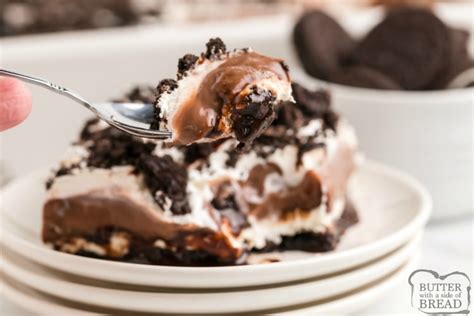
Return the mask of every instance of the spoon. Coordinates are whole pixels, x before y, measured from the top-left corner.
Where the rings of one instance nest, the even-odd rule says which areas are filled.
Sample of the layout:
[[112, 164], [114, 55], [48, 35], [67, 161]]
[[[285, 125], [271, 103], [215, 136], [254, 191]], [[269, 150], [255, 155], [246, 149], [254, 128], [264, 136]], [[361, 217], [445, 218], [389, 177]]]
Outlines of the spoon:
[[151, 129], [150, 125], [153, 120], [154, 108], [154, 104], [144, 103], [128, 103], [112, 102], [92, 103], [86, 100], [78, 94], [68, 89], [46, 80], [15, 72], [3, 69], [0, 69], [0, 76], [6, 76], [16, 78], [20, 80], [46, 88], [54, 92], [68, 97], [84, 106], [91, 111], [98, 117], [106, 122], [110, 125], [122, 131], [135, 136], [146, 138], [159, 139], [163, 140], [171, 138], [171, 132], [166, 130], [159, 130]]

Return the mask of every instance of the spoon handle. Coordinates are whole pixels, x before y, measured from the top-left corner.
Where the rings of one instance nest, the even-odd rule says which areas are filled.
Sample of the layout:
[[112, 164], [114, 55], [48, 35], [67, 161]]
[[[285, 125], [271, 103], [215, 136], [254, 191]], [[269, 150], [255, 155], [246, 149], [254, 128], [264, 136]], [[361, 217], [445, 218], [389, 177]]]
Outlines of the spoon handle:
[[83, 105], [95, 113], [98, 113], [93, 106], [78, 94], [70, 90], [59, 85], [43, 79], [3, 69], [0, 69], [0, 76], [12, 77], [23, 81], [29, 83], [45, 88], [49, 89], [49, 90], [62, 95], [66, 96]]
[[115, 117], [88, 102], [78, 94], [70, 90], [59, 85], [43, 79], [3, 69], [0, 69], [0, 76], [12, 77], [47, 89], [58, 94], [65, 96], [81, 104], [91, 111], [97, 116], [109, 124], [125, 132], [139, 137], [159, 139], [167, 139], [171, 138], [171, 134], [169, 131], [155, 130], [136, 126], [128, 124], [116, 119]]

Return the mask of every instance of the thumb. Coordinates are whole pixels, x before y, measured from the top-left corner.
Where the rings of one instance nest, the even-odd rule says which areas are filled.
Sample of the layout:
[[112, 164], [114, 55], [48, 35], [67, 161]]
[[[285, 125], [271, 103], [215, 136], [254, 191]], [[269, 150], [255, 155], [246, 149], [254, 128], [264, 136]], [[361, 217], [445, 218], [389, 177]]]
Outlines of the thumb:
[[4, 78], [0, 77], [0, 131], [8, 129], [23, 122], [31, 111], [32, 101], [30, 92], [27, 89], [22, 82], [12, 78]]

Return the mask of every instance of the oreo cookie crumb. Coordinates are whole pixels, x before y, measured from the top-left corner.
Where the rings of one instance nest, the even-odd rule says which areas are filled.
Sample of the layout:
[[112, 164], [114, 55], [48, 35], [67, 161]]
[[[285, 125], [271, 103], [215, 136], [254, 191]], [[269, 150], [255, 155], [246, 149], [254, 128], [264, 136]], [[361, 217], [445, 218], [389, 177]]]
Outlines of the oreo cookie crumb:
[[212, 59], [220, 56], [221, 55], [226, 53], [226, 46], [223, 41], [219, 38], [211, 38], [206, 45], [206, 52], [204, 53], [204, 57], [208, 59]]
[[331, 97], [329, 92], [323, 89], [312, 91], [294, 82], [292, 85], [293, 92], [293, 96], [296, 102], [297, 107], [299, 108], [305, 117], [312, 119], [321, 118], [323, 121], [325, 128], [329, 128], [335, 131], [339, 117], [337, 113], [332, 110], [331, 103]]
[[86, 122], [80, 133], [80, 139], [81, 141], [85, 141], [91, 138], [94, 133], [94, 132], [91, 131], [91, 127], [99, 123], [100, 119], [96, 117], [95, 117], [86, 121]]
[[172, 91], [178, 87], [178, 82], [174, 79], [164, 79], [160, 81], [156, 89], [157, 90], [156, 93], [157, 98], [164, 93], [167, 93]]
[[198, 160], [207, 160], [207, 159], [212, 152], [214, 152], [216, 145], [215, 143], [194, 143], [189, 145], [181, 147], [184, 152], [184, 157], [185, 163], [189, 165]]
[[49, 190], [54, 182], [54, 180], [58, 177], [70, 174], [71, 173], [73, 169], [78, 168], [78, 165], [72, 165], [72, 166], [65, 168], [67, 167], [63, 167], [59, 168], [55, 173], [54, 171], [54, 175], [47, 179], [45, 186], [46, 190]]
[[159, 130], [160, 128], [160, 124], [162, 120], [161, 115], [161, 108], [155, 105], [153, 115], [153, 120], [150, 125], [150, 129], [155, 130]]
[[180, 59], [179, 58], [178, 65], [178, 79], [180, 79], [185, 76], [186, 72], [193, 68], [199, 58], [198, 56], [191, 54], [187, 54]]
[[302, 164], [302, 158], [305, 153], [315, 149], [318, 148], [326, 146], [322, 143], [312, 142], [305, 142], [307, 143], [302, 143], [298, 146], [297, 163], [298, 166]]
[[282, 67], [285, 71], [285, 72], [289, 72], [290, 70], [288, 65], [285, 61], [281, 61], [280, 63]]
[[273, 125], [279, 125], [291, 128], [291, 129], [296, 130], [304, 126], [306, 120], [302, 111], [299, 109], [297, 105], [291, 102], [284, 102], [277, 111], [277, 115], [274, 121]]
[[[186, 167], [177, 163], [169, 156], [160, 157], [151, 155], [142, 155], [137, 164], [138, 169], [142, 172], [146, 184], [152, 195], [156, 197], [156, 192], [163, 192], [164, 195], [169, 198], [172, 203], [170, 208], [173, 213], [177, 215], [183, 215], [191, 212], [191, 209], [188, 203], [186, 189], [188, 178]], [[163, 198], [155, 198], [155, 201], [164, 209]]]
[[275, 117], [275, 113], [273, 108], [273, 104], [276, 98], [271, 91], [261, 89], [255, 86], [251, 88], [252, 93], [247, 94], [243, 102], [246, 106], [237, 106], [232, 109], [231, 119], [235, 136], [241, 143], [249, 144], [257, 137], [263, 133], [270, 125]]
[[161, 110], [158, 104], [159, 99], [163, 93], [168, 93], [172, 91], [178, 87], [178, 83], [176, 80], [172, 79], [164, 79], [162, 80], [161, 80], [156, 89], [156, 98], [154, 102], [155, 106], [154, 108], [153, 119], [150, 126], [151, 129], [158, 130], [160, 129], [160, 124], [162, 121], [161, 114]]
[[110, 168], [113, 166], [117, 166], [130, 165], [135, 166], [142, 155], [150, 155], [156, 146], [154, 143], [144, 143], [141, 139], [127, 134], [117, 129], [109, 127], [91, 134], [87, 139], [92, 141], [88, 148], [90, 153], [87, 159], [87, 165], [91, 167], [102, 168]]

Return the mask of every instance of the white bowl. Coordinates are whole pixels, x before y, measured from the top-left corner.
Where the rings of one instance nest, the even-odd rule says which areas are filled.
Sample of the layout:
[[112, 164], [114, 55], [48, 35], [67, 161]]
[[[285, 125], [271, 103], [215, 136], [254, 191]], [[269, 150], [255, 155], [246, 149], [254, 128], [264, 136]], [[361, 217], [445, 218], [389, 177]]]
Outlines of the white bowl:
[[[361, 151], [372, 159], [395, 166], [412, 174], [426, 186], [432, 195], [434, 208], [433, 218], [438, 219], [457, 216], [473, 211], [473, 154], [474, 88], [458, 89], [438, 91], [388, 91], [358, 88], [325, 83], [330, 89], [336, 109], [354, 126], [359, 140]], [[321, 81], [315, 80], [297, 72], [296, 77], [310, 85], [321, 85]]]
[[[325, 85], [330, 89], [336, 109], [354, 126], [360, 143], [361, 151], [369, 158], [398, 167], [412, 174], [428, 188], [433, 198], [434, 208], [432, 218], [436, 220], [466, 214], [474, 210], [473, 200], [474, 190], [473, 152], [474, 88], [428, 91], [389, 91], [358, 88], [329, 83], [305, 75], [293, 53], [292, 58], [296, 65], [291, 70], [294, 78], [311, 86]], [[473, 3], [459, 3], [457, 4], [440, 4], [435, 8], [438, 15], [449, 25], [470, 30], [471, 36], [468, 46], [471, 56], [474, 52], [474, 25], [472, 21]], [[356, 37], [362, 36], [383, 16], [380, 11], [370, 9], [353, 14], [335, 14], [342, 25]]]

